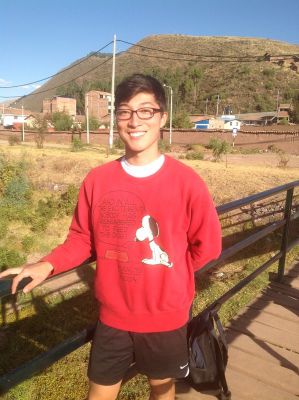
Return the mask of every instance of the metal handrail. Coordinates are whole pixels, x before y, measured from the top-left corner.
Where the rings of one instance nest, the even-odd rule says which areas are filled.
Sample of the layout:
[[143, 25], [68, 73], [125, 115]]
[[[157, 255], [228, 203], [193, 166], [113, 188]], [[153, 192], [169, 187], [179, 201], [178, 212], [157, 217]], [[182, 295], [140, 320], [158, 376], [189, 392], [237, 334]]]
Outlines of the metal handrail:
[[[196, 275], [201, 274], [214, 267], [238, 252], [278, 229], [284, 227], [280, 251], [216, 300], [206, 308], [212, 309], [220, 306], [275, 262], [279, 260], [280, 264], [278, 270], [278, 280], [282, 279], [284, 271], [285, 259], [286, 253], [295, 245], [299, 243], [299, 238], [288, 244], [288, 233], [290, 221], [299, 217], [299, 210], [292, 215], [291, 214], [293, 195], [294, 189], [299, 186], [299, 180], [298, 180], [263, 192], [221, 205], [216, 208], [219, 215], [225, 213], [232, 211], [246, 205], [277, 194], [283, 192], [287, 192], [285, 203], [284, 219], [273, 223], [223, 251], [218, 259], [208, 264], [198, 271]], [[92, 326], [83, 330], [72, 337], [64, 341], [12, 371], [0, 377], [0, 393], [6, 391], [18, 383], [47, 367], [56, 361], [88, 342], [92, 337], [95, 326]], [[12, 278], [6, 279], [0, 281], [0, 297], [4, 296], [9, 294], [11, 285]], [[18, 287], [18, 291], [25, 287], [30, 279], [28, 278], [21, 281]], [[70, 272], [61, 273], [60, 276]]]

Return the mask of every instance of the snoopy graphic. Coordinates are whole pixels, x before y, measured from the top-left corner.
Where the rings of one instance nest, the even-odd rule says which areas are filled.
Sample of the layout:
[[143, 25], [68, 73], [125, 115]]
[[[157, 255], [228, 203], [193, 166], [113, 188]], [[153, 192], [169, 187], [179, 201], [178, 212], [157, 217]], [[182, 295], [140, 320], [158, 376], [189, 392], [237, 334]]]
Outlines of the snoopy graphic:
[[143, 258], [142, 263], [150, 265], [159, 265], [161, 264], [169, 268], [171, 268], [173, 264], [169, 260], [168, 254], [160, 248], [158, 244], [155, 243], [154, 238], [159, 235], [159, 228], [158, 224], [153, 217], [147, 215], [142, 218], [142, 225], [136, 232], [136, 236], [135, 241], [143, 241], [147, 239], [149, 242], [149, 246], [152, 252], [152, 258], [144, 259]]

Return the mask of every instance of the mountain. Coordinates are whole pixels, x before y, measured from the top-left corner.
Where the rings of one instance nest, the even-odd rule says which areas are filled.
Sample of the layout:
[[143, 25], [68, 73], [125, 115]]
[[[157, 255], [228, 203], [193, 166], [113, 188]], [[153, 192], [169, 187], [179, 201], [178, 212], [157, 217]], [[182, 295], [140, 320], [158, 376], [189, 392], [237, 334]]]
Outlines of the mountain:
[[[192, 36], [180, 35], [154, 35], [145, 38], [124, 52], [117, 54], [116, 59], [116, 82], [125, 76], [135, 72], [151, 73], [173, 88], [174, 104], [175, 110], [183, 109], [191, 113], [214, 112], [218, 103], [220, 113], [226, 105], [230, 105], [234, 113], [254, 111], [267, 111], [275, 109], [277, 102], [289, 102], [297, 95], [299, 86], [299, 46], [283, 42], [260, 38]], [[69, 94], [71, 83], [66, 83], [74, 79], [81, 91], [91, 88], [106, 90], [110, 89], [112, 62], [110, 53], [104, 55], [93, 53], [61, 70], [59, 74], [51, 79], [29, 96], [22, 99], [24, 107], [37, 111], [41, 111], [43, 99], [59, 94]]]

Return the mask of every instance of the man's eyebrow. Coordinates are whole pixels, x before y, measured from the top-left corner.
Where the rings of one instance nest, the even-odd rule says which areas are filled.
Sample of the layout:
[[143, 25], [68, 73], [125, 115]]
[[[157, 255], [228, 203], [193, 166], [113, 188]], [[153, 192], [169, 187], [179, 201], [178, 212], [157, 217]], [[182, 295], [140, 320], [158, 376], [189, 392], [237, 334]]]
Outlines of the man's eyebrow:
[[[144, 103], [140, 103], [138, 107], [143, 107], [147, 105], [150, 107], [156, 108], [156, 107], [153, 103], [149, 102], [142, 102]], [[128, 103], [120, 103], [119, 107], [126, 106], [126, 107], [130, 107]]]

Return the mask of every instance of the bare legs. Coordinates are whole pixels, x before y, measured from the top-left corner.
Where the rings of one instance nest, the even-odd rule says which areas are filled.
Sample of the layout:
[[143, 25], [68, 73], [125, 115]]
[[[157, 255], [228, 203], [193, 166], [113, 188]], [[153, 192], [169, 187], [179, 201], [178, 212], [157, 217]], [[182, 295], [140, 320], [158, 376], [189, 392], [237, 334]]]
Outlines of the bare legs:
[[[175, 400], [175, 385], [173, 379], [167, 378], [168, 379], [158, 380], [150, 379], [149, 381], [151, 388], [151, 392], [149, 400]], [[97, 384], [91, 381], [90, 382], [88, 400], [116, 400], [121, 385], [121, 381], [114, 385], [106, 386]]]

